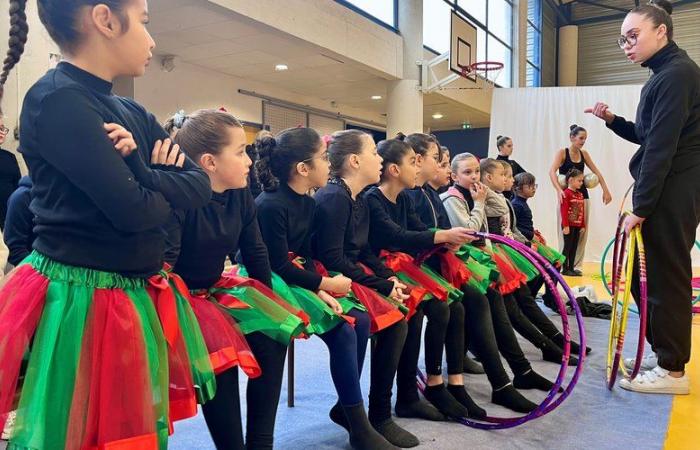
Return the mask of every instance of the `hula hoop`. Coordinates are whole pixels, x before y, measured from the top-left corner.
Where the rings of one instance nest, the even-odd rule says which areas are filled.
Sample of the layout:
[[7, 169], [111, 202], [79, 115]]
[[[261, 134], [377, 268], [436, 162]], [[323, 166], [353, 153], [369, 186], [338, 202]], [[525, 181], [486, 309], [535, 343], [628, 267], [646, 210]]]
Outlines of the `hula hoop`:
[[[613, 389], [617, 376], [618, 370], [622, 370], [624, 376], [630, 379], [635, 377], [639, 372], [643, 355], [646, 332], [647, 298], [647, 283], [645, 254], [640, 227], [638, 226], [633, 229], [628, 238], [622, 228], [626, 214], [621, 214], [619, 220], [616, 234], [615, 251], [613, 257], [613, 292], [611, 322], [609, 331], [608, 350], [606, 366], [606, 385], [609, 390]], [[631, 294], [635, 255], [638, 251], [638, 262], [640, 289], [640, 314], [640, 323], [635, 362], [632, 372], [628, 374], [624, 365], [620, 365], [626, 332], [629, 308], [632, 296]], [[625, 270], [625, 282], [623, 298], [619, 300], [623, 266]]]
[[[608, 243], [605, 248], [601, 258], [600, 271], [601, 281], [608, 294], [612, 296], [613, 294], [612, 290], [608, 281], [608, 276], [606, 270], [606, 262], [608, 254], [610, 250], [613, 246], [615, 242], [615, 237], [613, 237]], [[697, 296], [690, 302], [694, 306], [700, 304], [700, 289], [693, 289], [698, 292]], [[638, 315], [639, 312], [635, 304], [631, 304], [630, 307], [630, 311]], [[695, 243], [695, 247], [700, 251], [700, 241], [696, 240]], [[699, 312], [695, 307], [694, 312]]]
[[[558, 392], [564, 382], [571, 350], [571, 339], [566, 305], [556, 287], [555, 278], [565, 291], [574, 310], [579, 333], [579, 341], [581, 348], [585, 348], [586, 340], [583, 316], [572, 292], [561, 274], [544, 258], [528, 246], [506, 237], [480, 232], [473, 232], [476, 236], [504, 244], [518, 251], [530, 261], [541, 274], [550, 291], [554, 293], [555, 301], [562, 320], [564, 343], [561, 367], [553, 386], [543, 401], [538, 405], [536, 409], [525, 415], [517, 417], [486, 417], [483, 422], [465, 418], [457, 419], [463, 425], [479, 429], [490, 430], [512, 428], [523, 424], [529, 421], [543, 416], [554, 410], [558, 406], [569, 396], [576, 384], [582, 372], [585, 358], [585, 351], [580, 355], [579, 360], [572, 377], [563, 392]], [[419, 389], [423, 390], [427, 379], [419, 369], [417, 382]]]

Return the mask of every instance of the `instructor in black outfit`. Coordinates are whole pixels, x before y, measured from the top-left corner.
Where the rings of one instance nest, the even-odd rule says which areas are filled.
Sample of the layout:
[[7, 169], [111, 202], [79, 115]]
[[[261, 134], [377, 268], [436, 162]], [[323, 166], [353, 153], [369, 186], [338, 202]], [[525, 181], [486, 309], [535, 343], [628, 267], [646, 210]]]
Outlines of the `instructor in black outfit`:
[[[633, 197], [633, 213], [627, 217], [624, 225], [627, 233], [636, 225], [641, 225], [647, 258], [649, 308], [647, 331], [647, 339], [656, 355], [646, 356], [643, 366], [652, 370], [644, 371], [632, 381], [622, 380], [620, 386], [631, 391], [650, 393], [689, 394], [689, 380], [684, 370], [690, 358], [692, 312], [691, 307], [691, 288], [692, 266], [690, 253], [700, 221], [700, 69], [673, 40], [672, 7], [668, 1], [657, 0], [651, 4], [635, 8], [625, 18], [619, 43], [628, 59], [653, 71], [642, 91], [635, 122], [630, 122], [612, 113], [603, 102], [585, 110], [604, 120], [609, 128], [622, 138], [641, 146], [631, 159], [629, 169], [635, 181]], [[638, 287], [638, 273], [633, 285]]]

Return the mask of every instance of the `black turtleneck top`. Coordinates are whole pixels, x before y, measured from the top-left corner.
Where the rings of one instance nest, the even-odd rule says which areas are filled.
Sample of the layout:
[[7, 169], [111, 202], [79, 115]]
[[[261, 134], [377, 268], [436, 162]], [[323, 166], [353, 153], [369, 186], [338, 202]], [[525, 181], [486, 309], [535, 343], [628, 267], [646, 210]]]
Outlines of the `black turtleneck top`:
[[[376, 290], [384, 295], [390, 295], [393, 289], [393, 282], [386, 279], [395, 275], [393, 271], [387, 268], [371, 250], [369, 243], [370, 216], [368, 207], [361, 194], [353, 201], [349, 188], [341, 180], [337, 180], [320, 189], [315, 195], [316, 209], [314, 220], [313, 246], [316, 257], [329, 270], [339, 272], [356, 282]], [[367, 274], [358, 263], [365, 263], [376, 275]]]
[[[135, 277], [147, 277], [161, 270], [165, 244], [164, 226], [170, 217], [171, 208], [196, 208], [206, 204], [211, 195], [209, 177], [188, 158], [183, 169], [148, 166], [154, 142], [168, 136], [153, 116], [133, 100], [113, 95], [111, 83], [66, 62], [62, 62], [38, 81], [25, 96], [20, 121], [20, 150], [29, 167], [33, 183], [30, 208], [35, 217], [35, 240], [32, 247], [47, 256], [64, 264], [118, 273]], [[117, 123], [132, 133], [138, 149], [124, 159], [115, 149], [104, 128], [104, 123]]]
[[165, 261], [174, 266], [174, 272], [181, 276], [190, 289], [207, 289], [218, 281], [221, 276], [227, 256], [233, 261], [239, 249], [241, 262], [245, 265], [249, 276], [271, 287], [271, 275], [267, 249], [262, 239], [258, 223], [255, 203], [248, 187], [213, 194], [208, 204], [201, 208], [175, 211], [168, 226], [168, 238]]
[[630, 161], [629, 168], [635, 182], [633, 198], [633, 213], [641, 217], [648, 217], [654, 210], [660, 197], [667, 177], [688, 170], [700, 171], [700, 67], [672, 41], [641, 66], [650, 68], [653, 73], [642, 89], [635, 122], [630, 122], [618, 116], [607, 126], [621, 137], [641, 146]]
[[[258, 216], [263, 239], [268, 248], [271, 268], [276, 273], [286, 282], [314, 291], [318, 290], [322, 280], [321, 276], [315, 270], [312, 258], [311, 241], [313, 217], [316, 202], [309, 195], [296, 193], [284, 182], [274, 191], [264, 191], [255, 199], [258, 209]], [[303, 257], [305, 261], [304, 268], [297, 267], [289, 258], [290, 252], [298, 256]]]

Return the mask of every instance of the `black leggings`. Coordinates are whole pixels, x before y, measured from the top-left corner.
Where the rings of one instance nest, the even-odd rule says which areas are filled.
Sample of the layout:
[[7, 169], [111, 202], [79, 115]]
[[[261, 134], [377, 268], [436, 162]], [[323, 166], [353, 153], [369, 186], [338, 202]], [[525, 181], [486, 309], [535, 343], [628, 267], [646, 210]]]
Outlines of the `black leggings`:
[[256, 450], [260, 449], [271, 450], [273, 446], [274, 429], [282, 382], [287, 347], [261, 333], [257, 332], [246, 336], [248, 343], [262, 370], [262, 375], [248, 381], [246, 398], [247, 404], [246, 442], [248, 450]]
[[563, 236], [564, 244], [562, 252], [566, 259], [564, 266], [564, 270], [573, 271], [575, 266], [575, 260], [578, 247], [581, 228], [577, 227], [570, 227], [570, 231], [569, 234]]
[[362, 402], [362, 395], [359, 378], [362, 365], [360, 361], [364, 361], [369, 333], [370, 323], [368, 314], [354, 309], [347, 314], [355, 318], [354, 327], [344, 322], [327, 332], [319, 336], [327, 346], [329, 351], [331, 376], [342, 406], [353, 406]]
[[[509, 366], [515, 375], [521, 375], [531, 370], [531, 365], [524, 355], [514, 331], [514, 327], [510, 320], [506, 304], [506, 300], [500, 293], [493, 289], [489, 288], [486, 295], [489, 301], [489, 305], [494, 326], [494, 331], [499, 351], [506, 360]], [[512, 296], [508, 296], [511, 303], [515, 301]], [[520, 311], [516, 304], [514, 305], [517, 311]]]
[[217, 389], [214, 398], [202, 405], [203, 414], [214, 443], [218, 450], [240, 450], [245, 449], [242, 430], [238, 378], [238, 369], [234, 367], [216, 376]]
[[503, 296], [504, 305], [513, 328], [523, 337], [539, 349], [546, 347], [549, 340], [532, 322], [528, 317], [524, 315], [523, 311], [519, 305], [514, 293]]
[[[247, 392], [247, 449], [272, 449], [275, 421], [282, 380], [287, 347], [259, 332], [254, 332], [245, 337], [262, 370], [262, 375], [248, 381]], [[232, 368], [216, 376], [217, 390], [215, 397], [203, 405], [203, 414], [216, 448], [220, 450], [233, 450], [244, 449], [241, 419], [237, 368]]]
[[[559, 330], [539, 306], [536, 301], [529, 285], [522, 285], [513, 293], [518, 305], [528, 320], [546, 337], [552, 339], [561, 333]], [[539, 276], [531, 281], [535, 282], [543, 279]]]
[[464, 351], [464, 308], [461, 302], [453, 302], [449, 305], [445, 302], [435, 299], [431, 299], [421, 303], [418, 309], [408, 324], [408, 335], [400, 358], [397, 376], [397, 403], [410, 403], [419, 400], [416, 382], [417, 366], [419, 357], [423, 322], [424, 317], [428, 318], [425, 334], [425, 362], [427, 375], [442, 375], [442, 358], [444, 346], [447, 362], [448, 375], [462, 374]]
[[[391, 418], [391, 407], [392, 389], [402, 349], [406, 340], [408, 328], [406, 321], [402, 320], [391, 326], [380, 331], [373, 336], [374, 344], [370, 372], [370, 383], [368, 417], [374, 423], [380, 423]], [[360, 373], [362, 368], [360, 364]]]

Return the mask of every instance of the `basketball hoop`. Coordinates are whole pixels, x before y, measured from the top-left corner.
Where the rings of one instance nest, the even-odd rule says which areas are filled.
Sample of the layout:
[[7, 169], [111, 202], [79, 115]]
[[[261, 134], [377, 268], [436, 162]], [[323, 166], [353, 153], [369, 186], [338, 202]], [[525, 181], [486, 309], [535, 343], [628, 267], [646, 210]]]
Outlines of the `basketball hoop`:
[[476, 62], [469, 65], [459, 65], [462, 77], [476, 81], [477, 76], [483, 80], [487, 89], [493, 89], [500, 74], [504, 67], [503, 63], [495, 61], [484, 61], [480, 62]]

